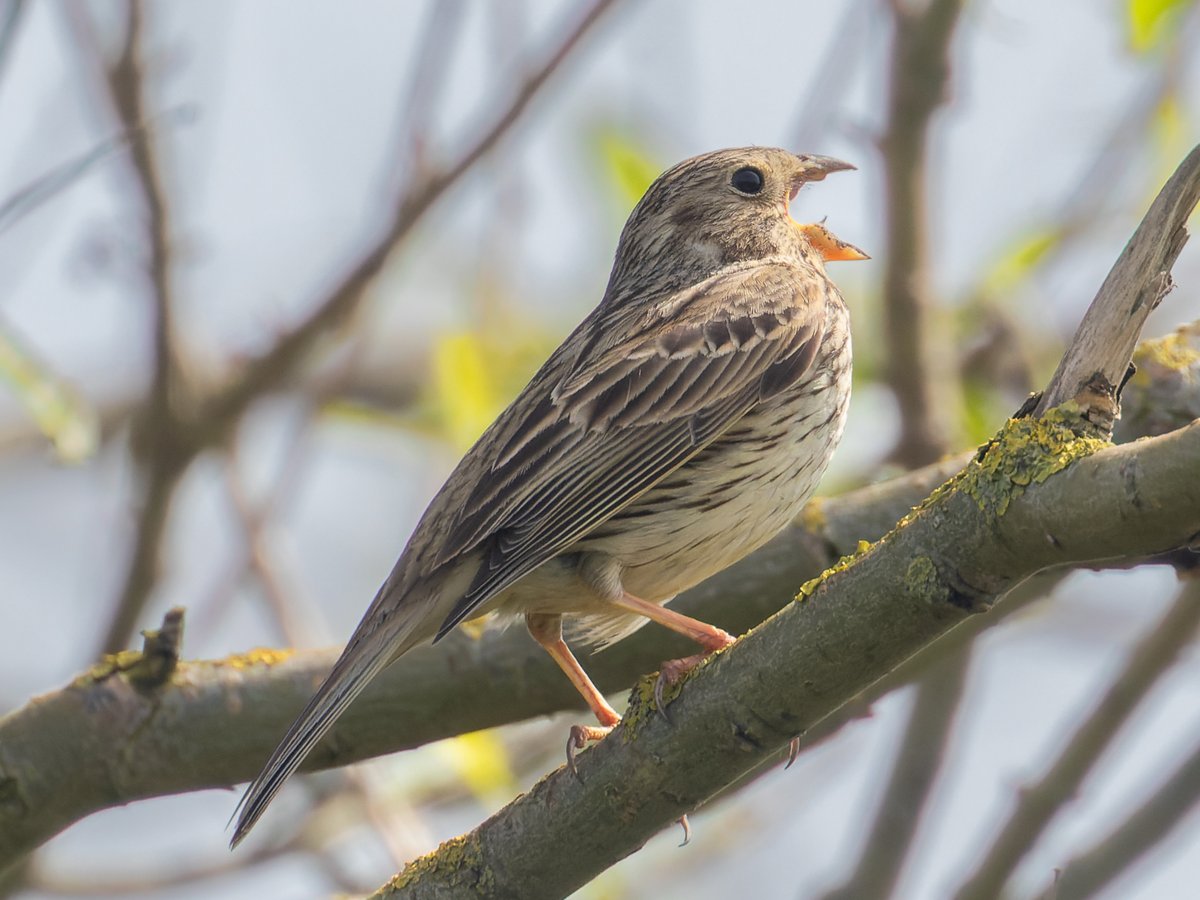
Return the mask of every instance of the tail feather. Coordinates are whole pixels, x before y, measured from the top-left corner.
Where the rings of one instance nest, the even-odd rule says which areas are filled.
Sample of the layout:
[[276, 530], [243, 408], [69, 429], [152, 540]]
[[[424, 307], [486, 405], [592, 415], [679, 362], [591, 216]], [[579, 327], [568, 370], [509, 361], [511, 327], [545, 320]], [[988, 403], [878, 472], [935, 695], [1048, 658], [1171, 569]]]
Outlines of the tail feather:
[[395, 658], [421, 641], [421, 636], [412, 633], [422, 619], [411, 606], [410, 615], [396, 617], [402, 621], [389, 622], [386, 629], [375, 627], [370, 610], [329, 674], [292, 725], [259, 774], [249, 786], [234, 812], [237, 822], [230, 845], [234, 849], [253, 827], [283, 785], [351, 703], [373, 678]]

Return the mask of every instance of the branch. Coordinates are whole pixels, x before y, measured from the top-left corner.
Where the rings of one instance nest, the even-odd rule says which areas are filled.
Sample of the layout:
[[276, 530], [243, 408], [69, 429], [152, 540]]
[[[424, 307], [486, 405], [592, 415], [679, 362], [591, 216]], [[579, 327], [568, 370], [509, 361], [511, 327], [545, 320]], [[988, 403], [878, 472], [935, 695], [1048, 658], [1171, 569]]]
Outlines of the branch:
[[131, 193], [140, 210], [149, 251], [145, 264], [154, 310], [153, 358], [154, 370], [150, 388], [136, 415], [131, 442], [140, 465], [141, 488], [134, 550], [127, 564], [125, 580], [99, 649], [103, 652], [122, 648], [134, 628], [157, 577], [158, 554], [174, 489], [191, 458], [177, 443], [178, 423], [173, 404], [183, 388], [174, 354], [171, 225], [163, 176], [153, 145], [153, 131], [147, 127], [142, 3], [126, 2], [124, 36], [120, 52], [110, 64], [101, 63], [88, 13], [83, 8], [65, 11], [79, 47], [95, 57], [110, 108], [129, 146]]
[[1171, 668], [1181, 652], [1190, 644], [1200, 624], [1200, 580], [1190, 579], [1159, 626], [1139, 643], [1123, 672], [1114, 680], [1107, 693], [1087, 720], [1082, 724], [1055, 763], [1037, 784], [1021, 791], [1018, 805], [1002, 828], [986, 857], [955, 895], [956, 900], [991, 900], [1004, 894], [1003, 889], [1016, 867], [1043, 832], [1059, 809], [1077, 792], [1085, 778], [1145, 696]]
[[943, 758], [966, 685], [972, 647], [967, 645], [939, 660], [926, 671], [918, 685], [912, 710], [872, 827], [846, 882], [826, 895], [824, 900], [855, 900], [873, 897], [892, 897]]
[[[1090, 375], [1111, 362], [1110, 348], [1067, 352], [1087, 374], [1086, 389], [1035, 418], [1012, 419], [973, 461], [884, 537], [802, 587], [799, 600], [702, 665], [671, 702], [671, 722], [654, 712], [643, 688], [615, 732], [581, 756], [578, 778], [560, 769], [466, 835], [452, 840], [405, 868], [376, 895], [427, 898], [459, 896], [465, 888], [481, 888], [493, 896], [564, 896], [635, 850], [655, 833], [778, 753], [793, 734], [802, 733], [973, 612], [985, 609], [1021, 580], [1048, 567], [1107, 561], [1189, 547], [1200, 537], [1200, 422], [1136, 445], [1104, 448], [1121, 382], [1100, 383]], [[1132, 278], [1129, 259], [1153, 264], [1168, 257], [1153, 248], [1183, 245], [1177, 238], [1200, 192], [1199, 147], [1165, 186], [1117, 264], [1088, 312], [1093, 327], [1127, 349], [1118, 371], [1124, 372], [1144, 319], [1132, 315], [1148, 281], [1162, 280], [1159, 268]], [[1107, 401], [1108, 420], [1094, 414]]]
[[946, 389], [950, 369], [935, 321], [937, 313], [928, 274], [928, 225], [926, 187], [927, 146], [934, 114], [945, 98], [949, 78], [949, 47], [963, 4], [962, 0], [924, 0], [918, 3], [893, 2], [893, 46], [890, 66], [887, 123], [881, 141], [885, 179], [885, 203], [887, 230], [882, 308], [885, 316], [888, 381], [895, 393], [901, 416], [901, 435], [891, 458], [909, 468], [938, 459], [947, 450], [948, 418], [953, 406]]
[[427, 211], [510, 131], [536, 97], [591, 29], [617, 0], [593, 0], [575, 25], [570, 28], [548, 56], [523, 83], [510, 101], [458, 159], [442, 169], [427, 171], [418, 184], [396, 204], [394, 214], [386, 230], [302, 323], [278, 340], [268, 352], [252, 361], [225, 389], [205, 403], [197, 424], [203, 444], [219, 442], [252, 401], [277, 387], [294, 370], [320, 336], [344, 320], [356, 308], [364, 292], [398, 244], [405, 239]]
[[11, 0], [5, 8], [3, 18], [0, 22], [0, 82], [2, 80], [21, 20], [21, 16], [24, 11], [25, 0]]
[[1173, 287], [1170, 270], [1187, 240], [1185, 221], [1200, 200], [1200, 146], [1193, 149], [1160, 192], [1110, 272], [1076, 332], [1034, 414], [1040, 415], [1066, 401], [1079, 398], [1090, 415], [1108, 419], [1109, 427], [1116, 412], [1112, 395], [1125, 380], [1126, 371], [1146, 318]]
[[1108, 835], [1089, 849], [1067, 863], [1051, 889], [1040, 895], [1039, 900], [1084, 900], [1098, 895], [1102, 889], [1159, 842], [1193, 810], [1200, 793], [1200, 749], [1190, 755], [1146, 802]]
[[[670, 702], [670, 723], [651, 708], [644, 685], [617, 731], [578, 758], [579, 778], [559, 769], [470, 833], [413, 862], [377, 896], [431, 898], [457, 896], [468, 886], [484, 887], [491, 896], [564, 896], [636, 849], [657, 832], [700, 805], [737, 777], [774, 758], [793, 735], [814, 725], [869, 684], [1028, 575], [1051, 566], [1099, 563], [1128, 554], [1154, 554], [1200, 535], [1200, 480], [1194, 476], [1200, 452], [1200, 423], [1164, 437], [1096, 452], [1019, 491], [1022, 470], [990, 475], [992, 467], [1014, 459], [1050, 459], [1075, 446], [1060, 424], [1043, 421], [1008, 425], [1006, 432], [1019, 440], [1003, 442], [909, 519], [849, 564], [830, 571], [807, 594], [701, 667]], [[1064, 438], [1025, 457], [1014, 449], [1047, 428]], [[1129, 471], [1140, 472], [1135, 491], [1126, 490]]]
[[[196, 456], [206, 448], [224, 442], [250, 405], [291, 377], [320, 337], [346, 320], [359, 305], [364, 294], [396, 247], [404, 241], [433, 205], [511, 130], [533, 101], [615, 0], [593, 0], [580, 18], [519, 87], [514, 97], [458, 158], [440, 171], [429, 171], [417, 182], [408, 184], [393, 205], [389, 223], [356, 262], [304, 320], [280, 338], [264, 354], [252, 360], [212, 396], [193, 401], [187, 408], [174, 409], [168, 423], [156, 422], [154, 432], [163, 438], [149, 459], [136, 544], [119, 606], [106, 631], [105, 646], [110, 651], [124, 646], [145, 605], [156, 577], [155, 570], [171, 497], [181, 477]], [[159, 380], [151, 394], [157, 397]]]
[[1119, 442], [1137, 436], [1163, 435], [1200, 417], [1200, 341], [1200, 320], [1179, 327], [1174, 333], [1161, 338], [1145, 341], [1134, 351], [1133, 360], [1138, 369], [1121, 396], [1121, 418], [1114, 430], [1114, 438]]
[[[134, 688], [120, 671], [136, 662], [138, 653], [117, 654], [64, 689], [41, 696], [0, 720], [0, 794], [23, 798], [15, 807], [0, 802], [0, 867], [83, 816], [107, 807], [149, 797], [234, 784], [249, 779], [334, 662], [338, 649], [300, 652], [259, 651], [218, 661], [180, 662], [171, 681], [149, 694]], [[312, 754], [304, 770], [336, 766], [476, 730], [580, 706], [579, 698], [546, 655], [517, 628], [473, 640], [456, 631], [437, 646], [413, 650], [384, 671], [340, 719], [331, 737]], [[741, 634], [790, 603], [798, 585], [814, 577], [865, 539], [877, 540], [937, 486], [961, 469], [970, 457], [959, 457], [836, 497], [812, 501], [793, 526], [749, 558], [678, 598], [673, 607]], [[687, 642], [664, 629], [646, 628], [588, 660], [588, 669], [604, 691], [621, 690], [668, 658], [690, 652]], [[1188, 381], [1166, 367], [1129, 385], [1125, 399], [1152, 393], [1177, 408], [1200, 402], [1200, 380]], [[852, 707], [859, 709], [913, 675], [911, 664], [858, 693]], [[805, 733], [808, 746], [832, 729], [832, 715]], [[970, 618], [949, 640], [994, 619]], [[238, 727], [230, 727], [229, 709], [237, 709]]]

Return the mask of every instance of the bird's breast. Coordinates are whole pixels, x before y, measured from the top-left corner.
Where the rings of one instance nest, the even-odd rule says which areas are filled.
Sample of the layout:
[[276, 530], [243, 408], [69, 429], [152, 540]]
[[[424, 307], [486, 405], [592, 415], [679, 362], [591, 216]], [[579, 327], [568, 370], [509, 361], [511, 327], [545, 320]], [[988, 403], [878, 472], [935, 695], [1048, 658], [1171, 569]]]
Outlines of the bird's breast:
[[627, 591], [650, 601], [664, 601], [738, 561], [786, 528], [815, 490], [843, 433], [849, 400], [851, 375], [849, 330], [843, 307], [827, 331], [811, 370], [797, 384], [754, 409], [679, 469], [590, 534], [579, 547], [613, 555], [623, 566], [622, 583]]

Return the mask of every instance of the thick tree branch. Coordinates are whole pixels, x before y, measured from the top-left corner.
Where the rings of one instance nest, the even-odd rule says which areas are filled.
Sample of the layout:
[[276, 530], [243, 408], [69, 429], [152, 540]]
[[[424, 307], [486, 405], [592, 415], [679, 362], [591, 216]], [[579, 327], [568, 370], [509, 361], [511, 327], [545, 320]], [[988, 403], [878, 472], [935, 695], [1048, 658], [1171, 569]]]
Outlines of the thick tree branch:
[[[702, 665], [670, 704], [671, 723], [654, 711], [643, 690], [614, 734], [581, 756], [578, 779], [561, 768], [477, 828], [411, 864], [378, 892], [378, 896], [435, 898], [461, 895], [464, 888], [483, 888], [492, 897], [562, 897], [641, 846], [649, 837], [774, 756], [793, 734], [802, 733], [973, 612], [986, 608], [1022, 579], [1047, 568], [1120, 559], [1190, 547], [1200, 538], [1200, 422], [1141, 444], [1105, 448], [1123, 379], [1099, 379], [1114, 357], [1110, 346], [1090, 344], [1092, 351], [1071, 349], [1050, 390], [1077, 389], [1039, 417], [1011, 420], [968, 466], [881, 539], [803, 586], [799, 600]], [[1182, 228], [1200, 193], [1199, 148], [1165, 186], [1088, 311], [1091, 324], [1078, 337], [1087, 346], [1090, 333], [1108, 334], [1125, 354], [1117, 372], [1124, 372], [1145, 318], [1127, 312], [1150, 302], [1145, 289], [1170, 277], [1157, 266], [1177, 256]], [[1150, 271], [1132, 273], [1130, 260], [1141, 260]], [[1088, 372], [1078, 389], [1067, 374]]]
[[[458, 896], [469, 887], [484, 887], [490, 897], [562, 897], [639, 847], [654, 834], [781, 750], [792, 736], [814, 725], [879, 677], [1028, 575], [1051, 566], [1100, 563], [1131, 553], [1149, 555], [1187, 542], [1200, 532], [1200, 423], [1160, 438], [1099, 451], [1022, 490], [1026, 466], [1009, 470], [1004, 459], [1033, 438], [1017, 429], [1052, 429], [1066, 440], [1034, 453], [1037, 458], [1055, 457], [1071, 443], [1067, 426], [1044, 421], [1005, 428], [1020, 441], [1004, 441], [898, 528], [846, 566], [832, 570], [807, 594], [702, 666], [670, 702], [671, 723], [654, 711], [644, 689], [616, 732], [579, 757], [579, 779], [560, 768], [473, 831], [412, 864], [379, 892], [379, 896], [432, 898]], [[1133, 469], [1140, 473], [1131, 491], [1125, 475]]]
[[[180, 662], [172, 681], [154, 692], [139, 691], [114, 670], [137, 660], [137, 654], [120, 654], [63, 689], [37, 698], [0, 721], [0, 865], [92, 811], [146, 797], [233, 784], [250, 778], [332, 664], [337, 650], [294, 652], [260, 651], [215, 662]], [[474, 640], [457, 631], [435, 648], [416, 649], [389, 668], [343, 716], [330, 739], [315, 751], [307, 768], [335, 766], [478, 729], [579, 706], [579, 698], [541, 650], [518, 629]], [[799, 585], [855, 549], [860, 539], [877, 540], [934, 489], [968, 463], [969, 454], [837, 497], [813, 501], [794, 525], [758, 553], [681, 597], [673, 606], [736, 633], [744, 632], [788, 604]], [[587, 661], [588, 668], [604, 691], [620, 690], [665, 659], [690, 651], [685, 641], [662, 629], [648, 627]], [[1174, 410], [1200, 403], [1200, 380], [1184, 379], [1165, 365], [1127, 387], [1126, 402], [1152, 394]], [[854, 703], [863, 706], [895, 684], [887, 679], [860, 693]], [[833, 717], [807, 732], [808, 743], [827, 731]], [[238, 727], [229, 727], [230, 709], [238, 710]], [[959, 632], [987, 621], [970, 619]], [[21, 801], [6, 805], [5, 795]]]

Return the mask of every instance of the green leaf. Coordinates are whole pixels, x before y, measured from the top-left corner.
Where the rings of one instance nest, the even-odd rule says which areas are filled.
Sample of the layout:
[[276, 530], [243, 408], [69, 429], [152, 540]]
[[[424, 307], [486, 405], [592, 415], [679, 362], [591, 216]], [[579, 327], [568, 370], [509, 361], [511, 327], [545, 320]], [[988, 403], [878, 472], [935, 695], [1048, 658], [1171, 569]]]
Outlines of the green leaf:
[[984, 279], [983, 284], [988, 292], [994, 294], [1002, 294], [1010, 291], [1027, 279], [1048, 254], [1061, 240], [1063, 236], [1060, 230], [1051, 228], [1037, 231], [1017, 239], [991, 267]]
[[628, 136], [610, 128], [603, 128], [597, 136], [597, 145], [605, 172], [627, 209], [634, 206], [660, 172], [662, 168], [643, 147], [639, 146]]
[[520, 390], [554, 347], [553, 336], [534, 323], [507, 317], [503, 322], [442, 335], [434, 343], [432, 363], [433, 371], [432, 384], [433, 406], [442, 425], [442, 431], [460, 451], [468, 449]]
[[50, 440], [60, 460], [69, 463], [81, 462], [94, 454], [99, 442], [98, 417], [69, 384], [54, 374], [10, 333], [0, 329], [0, 380], [8, 383], [41, 430]]
[[485, 350], [479, 337], [468, 331], [441, 336], [434, 345], [433, 362], [434, 373], [433, 386], [439, 408], [442, 412], [448, 435], [457, 448], [466, 449], [481, 435], [501, 408], [501, 401], [495, 393], [493, 380], [488, 374]]
[[1130, 46], [1137, 53], [1146, 53], [1159, 47], [1166, 37], [1177, 33], [1176, 25], [1182, 13], [1194, 0], [1127, 0], [1126, 12]]

